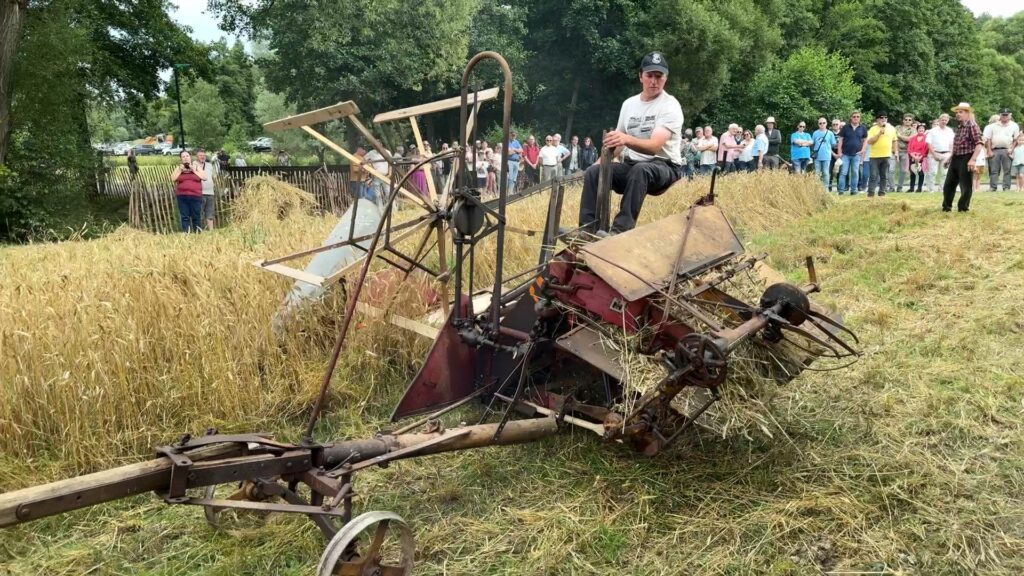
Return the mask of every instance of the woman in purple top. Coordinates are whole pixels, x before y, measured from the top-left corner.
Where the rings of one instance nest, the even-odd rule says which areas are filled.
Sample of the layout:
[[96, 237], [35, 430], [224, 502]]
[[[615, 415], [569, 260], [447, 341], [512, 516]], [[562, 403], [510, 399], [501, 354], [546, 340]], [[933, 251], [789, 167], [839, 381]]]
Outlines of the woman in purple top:
[[[427, 184], [425, 169], [421, 167], [414, 172], [410, 177], [410, 181], [415, 188], [422, 194], [424, 198], [429, 198], [429, 190]], [[422, 161], [426, 158], [421, 155], [415, 146], [410, 147], [410, 158], [412, 162], [417, 163]]]

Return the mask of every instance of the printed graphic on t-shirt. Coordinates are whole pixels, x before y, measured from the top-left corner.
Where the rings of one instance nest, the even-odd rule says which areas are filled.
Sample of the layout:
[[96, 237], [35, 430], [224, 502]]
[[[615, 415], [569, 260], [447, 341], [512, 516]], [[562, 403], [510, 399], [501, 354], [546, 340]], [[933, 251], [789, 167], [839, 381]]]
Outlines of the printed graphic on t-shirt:
[[649, 137], [655, 128], [656, 115], [648, 115], [644, 116], [630, 116], [627, 120], [626, 127], [626, 131], [631, 134], [643, 137]]

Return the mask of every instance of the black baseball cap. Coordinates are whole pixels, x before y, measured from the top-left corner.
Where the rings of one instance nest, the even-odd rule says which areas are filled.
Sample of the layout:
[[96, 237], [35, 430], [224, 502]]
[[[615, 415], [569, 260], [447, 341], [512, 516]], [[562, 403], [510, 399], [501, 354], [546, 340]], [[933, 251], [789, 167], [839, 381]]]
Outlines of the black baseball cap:
[[1010, 114], [1011, 112], [1009, 108], [1005, 107], [998, 112], [1002, 115], [1005, 114]]
[[653, 52], [646, 55], [643, 59], [641, 65], [641, 72], [657, 71], [667, 75], [669, 71], [667, 60], [663, 54], [659, 52]]
[[875, 113], [875, 119], [882, 118], [886, 118], [888, 117], [886, 112], [884, 111], [880, 111]]

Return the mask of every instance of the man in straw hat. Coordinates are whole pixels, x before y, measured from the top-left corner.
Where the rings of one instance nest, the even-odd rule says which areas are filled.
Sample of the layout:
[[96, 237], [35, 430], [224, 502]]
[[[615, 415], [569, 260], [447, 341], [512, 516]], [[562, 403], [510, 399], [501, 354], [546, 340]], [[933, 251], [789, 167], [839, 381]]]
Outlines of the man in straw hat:
[[958, 184], [962, 193], [957, 206], [959, 212], [968, 212], [973, 189], [972, 174], [970, 168], [979, 152], [983, 149], [982, 134], [975, 120], [971, 105], [965, 101], [950, 109], [956, 114], [958, 125], [955, 132], [952, 153], [943, 189], [943, 197], [942, 210], [949, 213], [952, 209], [952, 204]]
[[[612, 225], [612, 233], [633, 229], [646, 196], [661, 194], [682, 175], [681, 146], [684, 116], [679, 101], [664, 90], [669, 70], [665, 56], [657, 51], [643, 57], [639, 72], [639, 81], [642, 87], [641, 93], [625, 100], [622, 105], [616, 129], [605, 134], [602, 145], [612, 148], [622, 161], [610, 165], [611, 189], [622, 196], [619, 210]], [[594, 228], [596, 223], [597, 193], [600, 168], [598, 163], [586, 170], [579, 214], [580, 228]]]

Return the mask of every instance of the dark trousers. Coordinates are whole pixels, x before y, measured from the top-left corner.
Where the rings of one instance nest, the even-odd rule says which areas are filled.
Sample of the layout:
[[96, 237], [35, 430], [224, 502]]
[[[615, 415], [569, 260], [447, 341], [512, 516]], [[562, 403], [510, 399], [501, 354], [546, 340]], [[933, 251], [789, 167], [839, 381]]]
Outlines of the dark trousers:
[[968, 162], [973, 154], [965, 154], [952, 156], [948, 167], [944, 184], [942, 209], [949, 212], [952, 208], [952, 203], [955, 196], [957, 186], [960, 185], [961, 195], [956, 208], [960, 211], [968, 211], [973, 190], [973, 175], [968, 166]]
[[879, 195], [884, 195], [886, 191], [889, 172], [889, 156], [882, 158], [870, 158], [870, 162], [869, 185], [867, 190], [868, 196], [874, 195], [877, 187]]
[[[660, 161], [632, 162], [612, 163], [610, 169], [611, 189], [622, 196], [619, 211], [612, 224], [612, 230], [618, 232], [634, 229], [645, 198], [649, 195], [656, 196], [662, 193], [681, 176], [681, 172], [666, 162]], [[593, 165], [585, 173], [579, 217], [579, 226], [596, 229], [597, 193], [600, 165]]]
[[908, 192], [915, 192], [915, 182], [916, 184], [916, 192], [921, 192], [923, 184], [925, 174], [923, 170], [916, 174], [911, 171], [909, 172], [910, 178], [910, 187]]
[[181, 226], [183, 232], [199, 232], [203, 229], [202, 216], [202, 211], [203, 201], [201, 196], [180, 196], [176, 196], [179, 211]]
[[539, 167], [532, 167], [528, 164], [525, 164], [526, 183], [528, 187], [529, 186], [539, 183]]
[[1009, 190], [1011, 185], [1011, 177], [1012, 159], [1007, 148], [993, 148], [992, 155], [988, 160], [988, 164], [990, 180], [990, 187], [992, 191], [996, 190], [999, 179], [1000, 171], [1002, 175], [1003, 190]]

